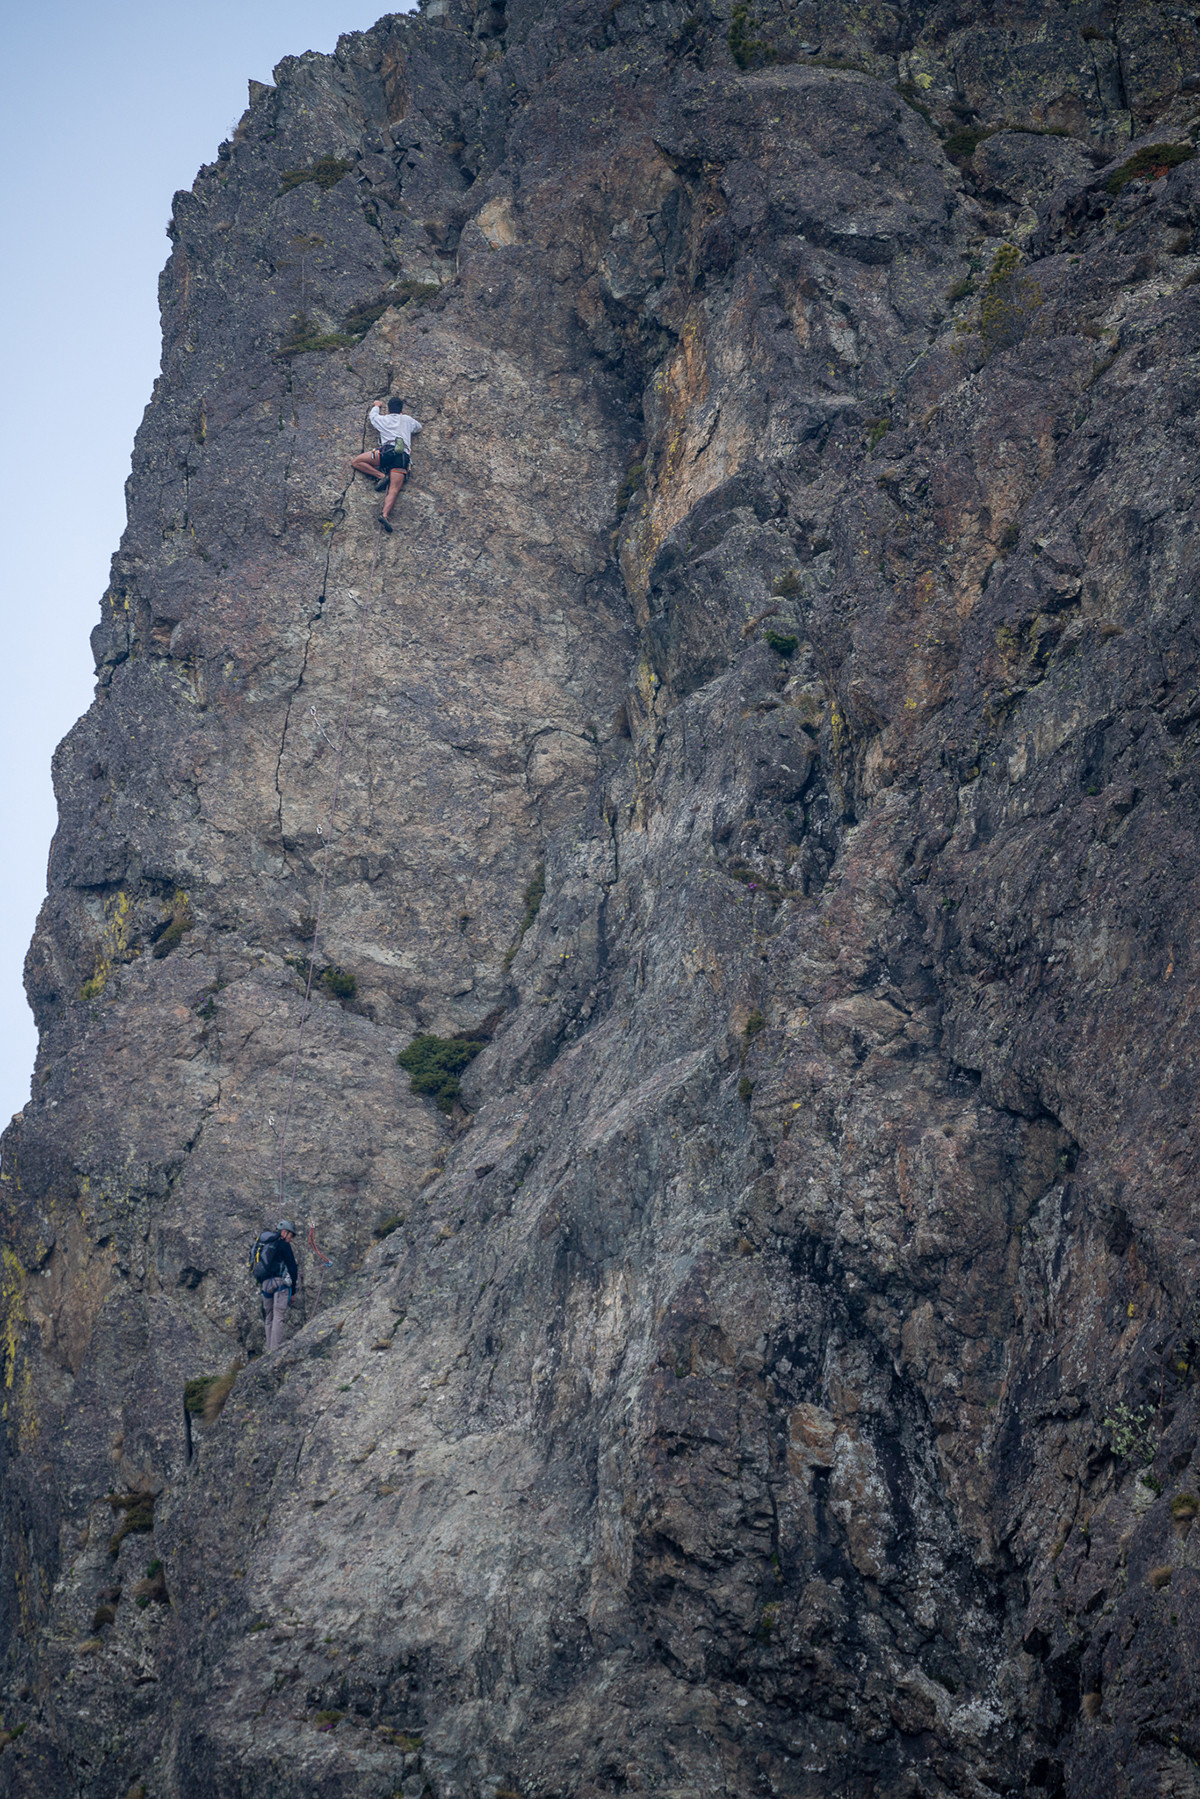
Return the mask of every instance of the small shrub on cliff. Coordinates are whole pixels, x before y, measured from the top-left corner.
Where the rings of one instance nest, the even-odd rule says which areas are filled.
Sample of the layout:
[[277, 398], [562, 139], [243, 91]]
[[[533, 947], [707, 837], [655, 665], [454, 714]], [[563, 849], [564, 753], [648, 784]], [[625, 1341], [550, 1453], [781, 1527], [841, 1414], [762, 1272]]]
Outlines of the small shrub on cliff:
[[283, 195], [300, 185], [312, 183], [323, 189], [331, 188], [346, 175], [350, 173], [354, 165], [351, 161], [328, 154], [318, 159], [306, 168], [289, 170], [281, 173], [279, 195]]
[[1137, 152], [1109, 176], [1105, 184], [1107, 192], [1116, 196], [1129, 181], [1142, 178], [1157, 179], [1174, 167], [1196, 157], [1196, 148], [1190, 145], [1164, 143], [1145, 147]]
[[513, 944], [506, 953], [503, 965], [506, 973], [510, 968], [525, 935], [536, 919], [545, 893], [545, 864], [539, 864], [525, 892], [525, 912]]
[[364, 336], [374, 323], [378, 321], [393, 303], [389, 296], [383, 295], [375, 300], [359, 305], [346, 314], [343, 321], [346, 332], [358, 338]]
[[770, 63], [777, 60], [777, 53], [773, 47], [763, 40], [752, 35], [756, 24], [746, 0], [740, 0], [733, 8], [727, 39], [731, 53], [740, 68], [746, 70], [758, 63]]
[[784, 658], [787, 659], [794, 655], [799, 645], [799, 638], [793, 634], [782, 633], [773, 629], [769, 629], [764, 634], [765, 640], [769, 646]]
[[331, 964], [321, 973], [321, 984], [328, 993], [339, 1000], [350, 1000], [356, 995], [357, 987], [355, 975]]
[[214, 1375], [193, 1378], [185, 1382], [184, 1391], [185, 1408], [191, 1415], [202, 1417], [209, 1390], [218, 1377]]
[[123, 1494], [111, 1493], [106, 1496], [112, 1509], [123, 1514], [110, 1540], [109, 1553], [114, 1559], [118, 1555], [122, 1541], [130, 1534], [152, 1532], [154, 1524], [154, 1509], [157, 1495], [151, 1492], [128, 1492]]
[[629, 466], [616, 495], [616, 505], [619, 518], [623, 517], [635, 493], [642, 486], [644, 475], [644, 462], [635, 460]]
[[419, 1034], [397, 1057], [398, 1065], [410, 1072], [410, 1087], [412, 1092], [433, 1097], [439, 1110], [449, 1115], [461, 1093], [460, 1074], [485, 1045], [486, 1038], [465, 1036], [441, 1038], [433, 1034]]
[[1102, 1419], [1103, 1428], [1108, 1432], [1110, 1448], [1117, 1458], [1141, 1466], [1147, 1466], [1154, 1460], [1157, 1444], [1152, 1427], [1153, 1414], [1150, 1407], [1144, 1405], [1134, 1409], [1119, 1401], [1111, 1415]]
[[943, 148], [946, 155], [956, 166], [963, 168], [971, 161], [979, 144], [995, 133], [996, 127], [986, 128], [961, 128], [946, 139]]
[[164, 1604], [169, 1603], [164, 1566], [161, 1560], [155, 1559], [148, 1565], [146, 1577], [134, 1585], [132, 1591], [137, 1607], [144, 1610], [153, 1602]]
[[997, 252], [981, 292], [977, 325], [985, 354], [989, 355], [1018, 343], [1026, 336], [1037, 311], [1043, 304], [1040, 287], [1022, 272], [1022, 254], [1013, 244], [1003, 244]]
[[195, 921], [191, 910], [189, 898], [185, 892], [177, 891], [174, 897], [170, 920], [153, 945], [153, 957], [162, 959], [181, 942], [184, 935], [194, 928]]
[[359, 340], [354, 334], [320, 332], [306, 316], [301, 315], [293, 320], [291, 336], [282, 344], [276, 354], [281, 359], [288, 359], [297, 355], [311, 353], [324, 353], [351, 347]]
[[212, 1423], [220, 1414], [244, 1364], [239, 1358], [224, 1374], [198, 1377], [185, 1383], [184, 1394], [186, 1411], [208, 1423]]
[[395, 290], [394, 304], [399, 307], [410, 302], [417, 305], [423, 305], [441, 294], [443, 290], [438, 282], [424, 282], [417, 280], [409, 280], [399, 284]]

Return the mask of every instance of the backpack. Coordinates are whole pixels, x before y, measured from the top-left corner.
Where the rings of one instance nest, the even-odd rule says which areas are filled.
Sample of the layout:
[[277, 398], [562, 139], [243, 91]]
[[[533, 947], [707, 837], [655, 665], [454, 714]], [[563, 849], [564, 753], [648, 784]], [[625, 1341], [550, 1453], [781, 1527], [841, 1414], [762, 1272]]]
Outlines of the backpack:
[[260, 1285], [274, 1273], [277, 1265], [280, 1240], [278, 1231], [272, 1229], [261, 1232], [253, 1245], [248, 1262], [248, 1269], [253, 1279]]

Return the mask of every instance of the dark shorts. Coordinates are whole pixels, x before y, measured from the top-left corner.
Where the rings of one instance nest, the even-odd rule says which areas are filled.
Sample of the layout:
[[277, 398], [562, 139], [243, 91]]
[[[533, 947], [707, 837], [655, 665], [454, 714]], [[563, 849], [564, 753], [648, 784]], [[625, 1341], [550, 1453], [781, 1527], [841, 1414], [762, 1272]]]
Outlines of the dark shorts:
[[400, 469], [407, 472], [411, 465], [410, 453], [400, 445], [382, 447], [379, 453], [379, 466], [382, 473], [389, 473], [394, 469]]

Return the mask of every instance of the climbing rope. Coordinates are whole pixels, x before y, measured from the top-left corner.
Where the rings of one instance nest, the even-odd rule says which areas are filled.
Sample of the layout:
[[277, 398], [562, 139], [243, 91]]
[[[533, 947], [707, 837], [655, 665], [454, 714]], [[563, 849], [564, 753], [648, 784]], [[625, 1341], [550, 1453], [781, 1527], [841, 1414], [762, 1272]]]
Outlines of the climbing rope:
[[[310, 1222], [308, 1229], [306, 1243], [308, 1249], [320, 1269], [320, 1277], [311, 1315], [315, 1316], [318, 1311], [327, 1270], [332, 1264], [332, 1258], [323, 1254], [317, 1243], [315, 1222]], [[305, 1322], [308, 1322], [307, 1299], [306, 1294], [305, 1313]]]
[[[318, 828], [323, 844], [321, 877], [305, 991], [288, 1086], [287, 1101], [282, 1127], [279, 1133], [278, 1198], [279, 1215], [283, 1217], [283, 1190], [287, 1136], [292, 1113], [298, 1068], [314, 983], [334, 826], [339, 798], [349, 717], [357, 683], [365, 623], [371, 609], [375, 575], [378, 566], [382, 532], [377, 529], [365, 600], [360, 607], [350, 682], [343, 707], [338, 742], [333, 786], [326, 829]], [[314, 1227], [309, 1227], [309, 1246], [315, 1245]]]

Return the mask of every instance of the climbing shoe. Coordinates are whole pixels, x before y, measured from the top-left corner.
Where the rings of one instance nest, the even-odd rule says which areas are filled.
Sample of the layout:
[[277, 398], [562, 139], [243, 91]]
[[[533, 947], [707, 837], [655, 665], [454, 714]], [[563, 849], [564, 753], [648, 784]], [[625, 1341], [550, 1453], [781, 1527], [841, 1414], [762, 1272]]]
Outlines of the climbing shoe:
[[382, 493], [386, 492], [389, 485], [388, 477], [386, 476], [376, 481], [374, 490], [378, 493]]
[[386, 517], [381, 516], [380, 521], [383, 530], [388, 534], [392, 534], [393, 528]]

